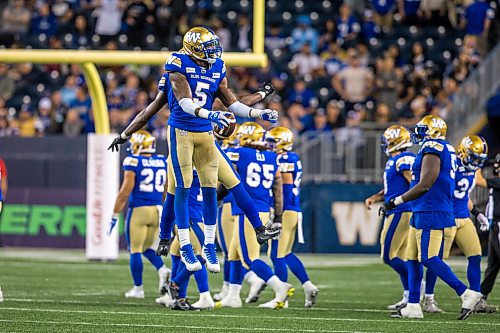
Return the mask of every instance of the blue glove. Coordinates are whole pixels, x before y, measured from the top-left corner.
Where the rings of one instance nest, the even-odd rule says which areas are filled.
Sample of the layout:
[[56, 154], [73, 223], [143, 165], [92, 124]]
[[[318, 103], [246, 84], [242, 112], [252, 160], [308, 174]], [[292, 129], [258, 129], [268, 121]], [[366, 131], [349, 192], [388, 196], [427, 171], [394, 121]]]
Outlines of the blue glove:
[[272, 124], [275, 124], [278, 120], [278, 112], [275, 110], [268, 109], [264, 109], [260, 117], [263, 120], [268, 121]]
[[219, 127], [222, 128], [227, 128], [230, 124], [235, 122], [234, 116], [233, 118], [231, 118], [232, 114], [233, 113], [222, 111], [210, 111], [208, 115], [208, 119]]
[[118, 221], [118, 214], [113, 214], [113, 215], [110, 222], [108, 235], [112, 235], [111, 234]]

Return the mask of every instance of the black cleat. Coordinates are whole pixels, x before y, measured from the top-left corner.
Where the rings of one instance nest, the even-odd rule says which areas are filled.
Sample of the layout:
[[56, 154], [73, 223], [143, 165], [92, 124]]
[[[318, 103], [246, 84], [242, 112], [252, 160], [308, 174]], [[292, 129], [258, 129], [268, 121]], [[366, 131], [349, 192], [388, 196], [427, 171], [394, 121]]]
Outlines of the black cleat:
[[156, 251], [156, 255], [161, 256], [168, 256], [170, 247], [170, 240], [168, 239], [160, 239], [160, 241], [158, 247]]
[[261, 245], [272, 239], [280, 234], [281, 229], [274, 229], [269, 227], [263, 226], [259, 226], [261, 227], [255, 228], [256, 236], [258, 243]]
[[172, 309], [172, 310], [183, 311], [201, 311], [201, 309], [194, 307], [189, 303], [187, 299], [183, 298], [181, 299], [177, 299], [173, 302]]
[[178, 295], [179, 287], [172, 282], [171, 282], [166, 285], [166, 292], [170, 297], [172, 300], [176, 300], [178, 297]]
[[462, 308], [459, 317], [456, 319], [461, 320], [466, 320], [473, 312], [473, 310], [471, 309]]

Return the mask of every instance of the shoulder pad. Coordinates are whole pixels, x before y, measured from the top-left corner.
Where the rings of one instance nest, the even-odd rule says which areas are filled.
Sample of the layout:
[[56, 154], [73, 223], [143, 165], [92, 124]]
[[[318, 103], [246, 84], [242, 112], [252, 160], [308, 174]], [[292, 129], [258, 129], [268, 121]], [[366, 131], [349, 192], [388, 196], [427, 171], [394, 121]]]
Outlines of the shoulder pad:
[[441, 152], [444, 150], [444, 145], [441, 143], [437, 141], [426, 141], [422, 146], [422, 151], [425, 152], [430, 152], [434, 151]]
[[172, 66], [175, 66], [179, 68], [182, 68], [182, 61], [181, 57], [178, 56], [178, 54], [172, 54], [166, 61], [165, 65], [165, 69], [168, 70], [168, 68], [172, 68]]
[[397, 171], [406, 170], [410, 170], [410, 169], [413, 164], [415, 160], [415, 157], [410, 155], [406, 155], [397, 159], [395, 165], [396, 163], [396, 169]]
[[123, 166], [130, 166], [134, 167], [138, 166], [138, 162], [139, 162], [137, 158], [130, 156], [129, 156], [125, 158], [123, 162]]

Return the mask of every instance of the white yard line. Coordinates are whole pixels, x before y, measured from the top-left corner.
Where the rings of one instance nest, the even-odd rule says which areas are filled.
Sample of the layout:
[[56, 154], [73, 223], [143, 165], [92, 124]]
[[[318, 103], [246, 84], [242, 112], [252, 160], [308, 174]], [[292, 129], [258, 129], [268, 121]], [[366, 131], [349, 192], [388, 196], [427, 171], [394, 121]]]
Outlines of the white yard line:
[[[65, 313], [96, 314], [134, 315], [147, 316], [156, 316], [160, 315], [166, 317], [179, 317], [194, 316], [199, 317], [230, 318], [249, 319], [247, 318], [264, 319], [276, 319], [278, 316], [265, 316], [239, 315], [217, 314], [210, 314], [204, 311], [202, 316], [199, 312], [168, 313], [166, 312], [161, 313], [157, 312], [140, 312], [118, 311], [106, 311], [78, 310], [56, 309], [40, 309], [26, 308], [4, 307], [0, 307], [0, 311], [40, 312]], [[407, 323], [414, 324], [418, 322], [412, 320], [406, 320], [396, 319], [392, 320], [386, 319], [371, 319], [349, 318], [335, 318], [313, 317], [282, 317], [283, 319], [290, 320], [305, 320], [331, 322], [335, 321], [358, 322], [376, 322]], [[462, 325], [485, 326], [500, 326], [500, 323], [481, 323], [466, 321], [432, 321], [428, 322], [420, 322], [418, 323], [446, 325]]]
[[[0, 319], [0, 322], [17, 323], [49, 324], [52, 325], [72, 325], [95, 326], [101, 326], [108, 327], [112, 326], [119, 327], [131, 327], [154, 328], [167, 328], [172, 329], [176, 328], [183, 329], [217, 330], [224, 331], [230, 329], [230, 330], [245, 331], [284, 331], [280, 328], [245, 327], [231, 327], [197, 326], [177, 325], [145, 324], [114, 323], [100, 323], [84, 322], [62, 321], [48, 321], [26, 320], [8, 320]], [[357, 331], [335, 330], [320, 330], [294, 329], [295, 332], [314, 333], [314, 332], [329, 333], [378, 333], [376, 332]]]

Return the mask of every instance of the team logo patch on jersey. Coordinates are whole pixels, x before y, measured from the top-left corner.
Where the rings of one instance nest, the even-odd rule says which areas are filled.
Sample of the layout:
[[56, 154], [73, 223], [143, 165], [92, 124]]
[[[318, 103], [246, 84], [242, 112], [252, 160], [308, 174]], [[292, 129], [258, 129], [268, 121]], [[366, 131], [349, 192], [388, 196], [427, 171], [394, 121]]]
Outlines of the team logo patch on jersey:
[[178, 67], [182, 67], [182, 63], [181, 59], [177, 57], [172, 55], [172, 56], [167, 59], [167, 64], [172, 64]]
[[220, 73], [213, 73], [212, 76], [212, 78], [216, 78], [216, 79], [220, 78]]
[[138, 166], [138, 159], [129, 156], [124, 159], [123, 164], [125, 166], [131, 166], [135, 167]]
[[186, 73], [194, 73], [196, 72], [195, 68], [190, 67], [186, 67]]

